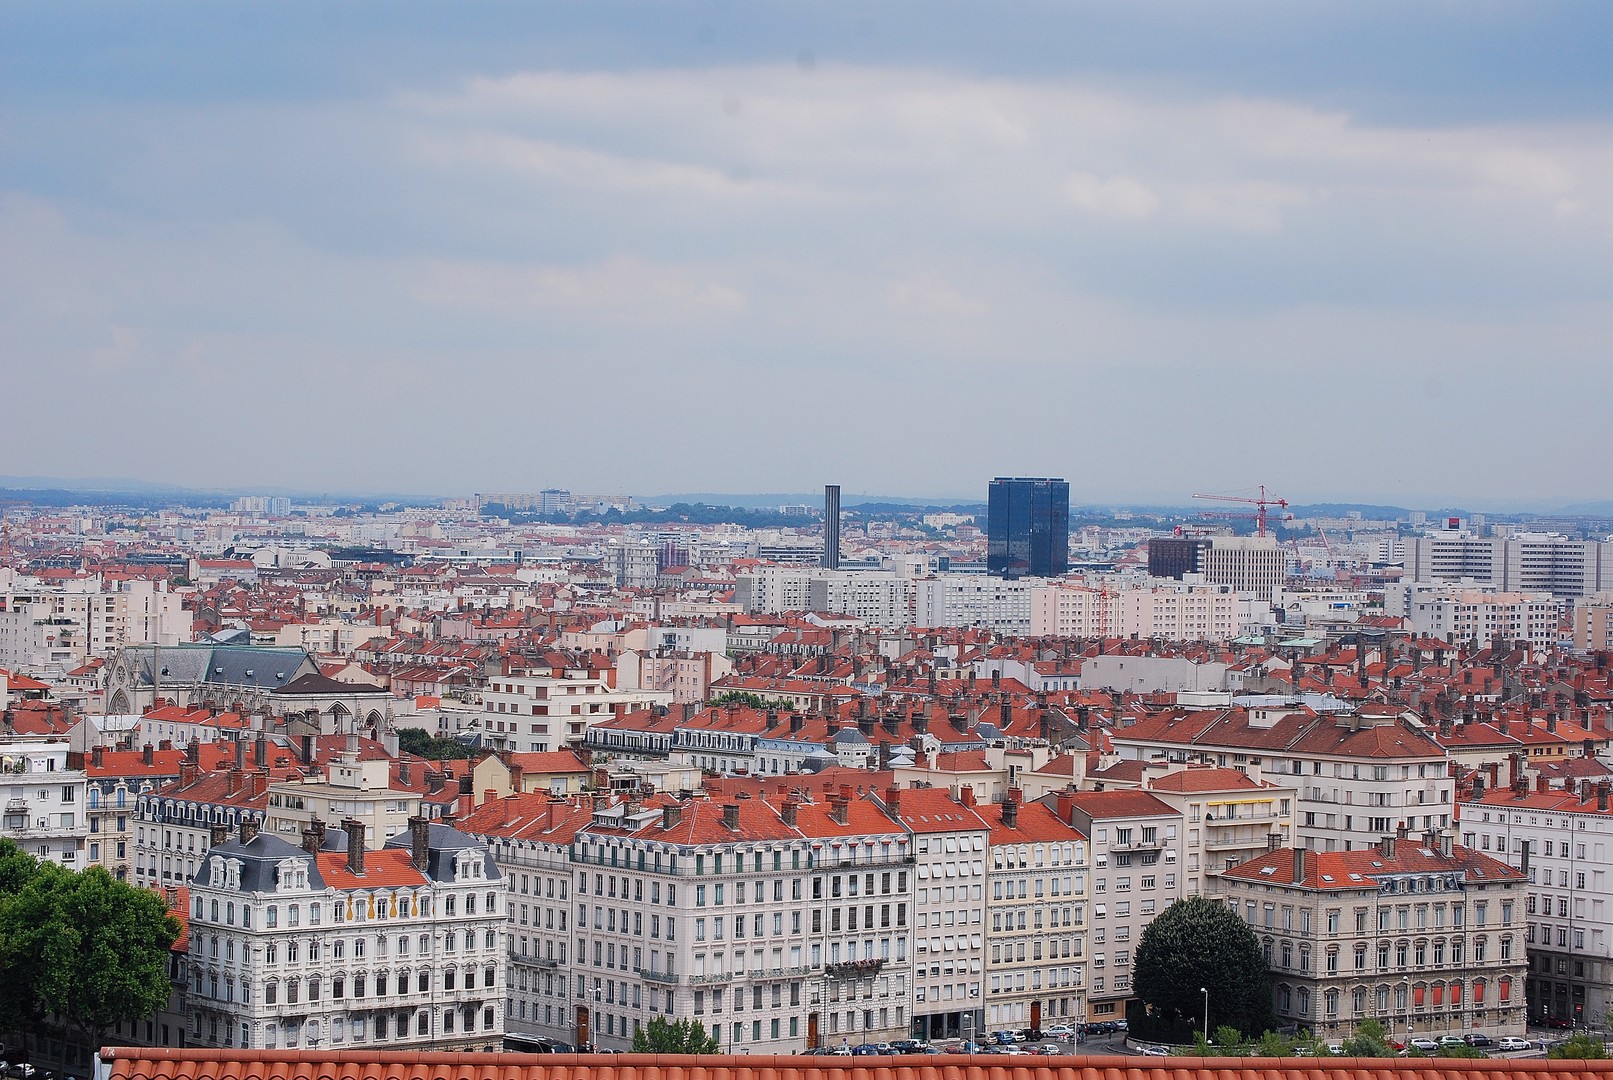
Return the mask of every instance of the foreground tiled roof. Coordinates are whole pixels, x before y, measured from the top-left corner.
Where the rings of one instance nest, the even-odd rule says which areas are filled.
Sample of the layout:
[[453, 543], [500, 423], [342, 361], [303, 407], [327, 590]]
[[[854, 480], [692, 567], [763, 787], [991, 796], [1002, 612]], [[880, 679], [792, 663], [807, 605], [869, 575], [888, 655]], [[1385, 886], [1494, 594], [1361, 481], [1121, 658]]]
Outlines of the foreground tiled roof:
[[900, 1075], [905, 1080], [1451, 1080], [1455, 1077], [1490, 1080], [1524, 1077], [1587, 1078], [1609, 1076], [1608, 1062], [1530, 1059], [1270, 1059], [1123, 1058], [1110, 1056], [1078, 1056], [1016, 1061], [1002, 1057], [930, 1056], [915, 1058], [850, 1058], [786, 1056], [527, 1055], [484, 1053], [415, 1053], [370, 1051], [178, 1050], [119, 1046], [101, 1050], [110, 1065], [110, 1080], [449, 1080], [889, 1080]]

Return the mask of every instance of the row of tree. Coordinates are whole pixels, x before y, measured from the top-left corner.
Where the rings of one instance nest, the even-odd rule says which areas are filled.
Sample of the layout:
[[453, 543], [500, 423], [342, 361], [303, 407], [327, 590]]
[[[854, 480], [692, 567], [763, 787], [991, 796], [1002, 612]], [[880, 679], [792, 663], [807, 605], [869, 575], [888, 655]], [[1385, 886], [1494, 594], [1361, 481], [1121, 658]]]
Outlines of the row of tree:
[[119, 882], [99, 866], [77, 872], [33, 858], [8, 839], [0, 839], [0, 973], [0, 1029], [26, 1043], [49, 1020], [65, 1025], [88, 1045], [97, 1047], [113, 1025], [149, 1017], [168, 1002], [172, 988], [169, 973], [170, 950], [182, 929], [160, 894]]

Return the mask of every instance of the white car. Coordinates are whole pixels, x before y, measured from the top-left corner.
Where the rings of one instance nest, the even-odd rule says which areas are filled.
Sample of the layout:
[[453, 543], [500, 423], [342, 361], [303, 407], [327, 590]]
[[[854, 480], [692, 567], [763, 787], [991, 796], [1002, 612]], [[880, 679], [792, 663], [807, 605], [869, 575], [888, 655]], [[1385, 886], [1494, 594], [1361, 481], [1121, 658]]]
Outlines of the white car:
[[1415, 1037], [1408, 1042], [1410, 1047], [1427, 1053], [1437, 1051], [1439, 1047], [1439, 1043], [1432, 1039], [1424, 1037]]
[[1139, 1052], [1145, 1056], [1154, 1056], [1158, 1057], [1169, 1056], [1169, 1051], [1163, 1046], [1148, 1045], [1139, 1048]]
[[1498, 1049], [1505, 1051], [1514, 1051], [1529, 1050], [1533, 1048], [1533, 1044], [1527, 1039], [1516, 1037], [1502, 1037], [1498, 1042]]
[[1056, 1024], [1042, 1028], [1043, 1038], [1054, 1039], [1067, 1039], [1075, 1037], [1075, 1030], [1068, 1024]]
[[1330, 1054], [1336, 1056], [1342, 1056], [1344, 1052], [1344, 1048], [1342, 1042], [1328, 1042], [1327, 1049]]

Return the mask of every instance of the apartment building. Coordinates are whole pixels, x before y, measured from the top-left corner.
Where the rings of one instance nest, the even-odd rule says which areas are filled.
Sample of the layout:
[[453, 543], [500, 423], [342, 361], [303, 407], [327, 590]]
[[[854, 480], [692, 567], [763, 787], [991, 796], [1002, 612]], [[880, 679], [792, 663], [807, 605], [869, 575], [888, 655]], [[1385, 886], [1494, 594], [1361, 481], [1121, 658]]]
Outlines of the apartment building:
[[1045, 583], [1040, 578], [1015, 579], [968, 574], [942, 574], [915, 581], [914, 624], [921, 627], [975, 627], [1007, 634], [1025, 635], [1031, 632], [1031, 595], [1034, 588]]
[[1181, 879], [1184, 897], [1212, 893], [1211, 880], [1221, 873], [1275, 847], [1288, 846], [1293, 840], [1297, 787], [1265, 780], [1259, 766], [1249, 766], [1247, 771], [1203, 765], [1168, 764], [1157, 775], [1151, 770], [1141, 786], [1176, 812], [1182, 821]]
[[1293, 848], [1275, 850], [1223, 873], [1215, 882], [1216, 891], [1258, 936], [1270, 968], [1278, 1022], [1291, 1023], [1332, 1041], [1348, 1038], [1363, 1020], [1374, 1018], [1395, 1035], [1522, 1035], [1525, 1027], [1523, 987], [1526, 971], [1523, 910], [1525, 875], [1491, 856], [1454, 844], [1449, 832], [1415, 836], [1401, 830], [1372, 848], [1330, 852]]
[[12, 840], [29, 855], [76, 870], [84, 869], [88, 829], [86, 814], [87, 780], [81, 763], [71, 768], [69, 743], [66, 738], [2, 736], [0, 744], [0, 835]]
[[1040, 585], [1031, 590], [1030, 634], [1037, 636], [1151, 638], [1172, 641], [1231, 639], [1242, 632], [1247, 610], [1241, 597], [1230, 586], [1174, 583], [1137, 587], [1097, 587], [1061, 582]]
[[345, 821], [340, 835], [311, 828], [300, 846], [260, 832], [250, 819], [233, 834], [218, 826], [190, 888], [190, 1044], [261, 1048], [380, 1047], [482, 1050], [502, 1049], [507, 919], [506, 885], [484, 846], [463, 834], [417, 817], [381, 850], [369, 850], [362, 822]]
[[989, 1030], [986, 1014], [986, 905], [991, 827], [976, 809], [971, 788], [958, 799], [944, 788], [891, 789], [884, 799], [891, 813], [912, 833], [915, 860], [913, 1017], [918, 1038], [975, 1038]]
[[1211, 546], [1202, 552], [1200, 559], [1204, 580], [1211, 585], [1227, 586], [1235, 592], [1252, 593], [1262, 597], [1270, 597], [1287, 582], [1287, 552], [1278, 546], [1275, 536], [1211, 537]]
[[1143, 791], [1118, 790], [1095, 792], [1060, 792], [1052, 796], [1056, 815], [1090, 840], [1090, 875], [1086, 1018], [1107, 1019], [1124, 1016], [1124, 1002], [1132, 996], [1133, 955], [1143, 930], [1159, 912], [1183, 895], [1180, 871], [1181, 821], [1178, 811], [1154, 795]]
[[[568, 1044], [577, 1038], [578, 1007], [591, 1007], [573, 993], [570, 969], [574, 958], [571, 919], [572, 864], [570, 856], [577, 832], [593, 821], [593, 803], [533, 791], [487, 802], [458, 824], [461, 830], [487, 846], [507, 885], [509, 898], [508, 957], [504, 1034], [521, 1048], [536, 1049], [542, 1040]], [[640, 913], [640, 926], [651, 922], [659, 933], [661, 915]], [[645, 1008], [644, 987], [639, 987], [640, 1008]], [[612, 988], [611, 1005], [619, 996]], [[639, 970], [645, 970], [641, 950]], [[657, 903], [661, 893], [652, 887]]]
[[260, 827], [266, 814], [269, 782], [293, 775], [286, 765], [244, 770], [228, 768], [205, 772], [200, 769], [198, 744], [191, 744], [184, 752], [177, 780], [136, 798], [133, 883], [143, 887], [189, 885], [209, 847], [215, 826], [235, 831], [244, 822]]
[[421, 793], [392, 786], [392, 760], [384, 757], [363, 758], [356, 749], [337, 754], [329, 760], [322, 773], [287, 777], [268, 784], [263, 831], [292, 842], [315, 821], [360, 820], [365, 826], [371, 847], [379, 848], [386, 839], [403, 831], [411, 818], [423, 816]]
[[1613, 592], [1600, 592], [1594, 595], [1576, 601], [1572, 611], [1572, 639], [1574, 651], [1581, 654], [1596, 652], [1613, 652]]
[[1465, 578], [1506, 591], [1541, 591], [1565, 598], [1588, 596], [1613, 589], [1613, 543], [1578, 540], [1552, 533], [1520, 533], [1505, 537], [1481, 537], [1462, 530], [1437, 532], [1406, 543], [1404, 577], [1413, 581], [1459, 581]]
[[1564, 603], [1548, 592], [1498, 592], [1474, 589], [1461, 589], [1419, 594], [1410, 602], [1408, 616], [1415, 634], [1457, 644], [1477, 641], [1481, 647], [1501, 642], [1526, 641], [1539, 648], [1554, 647], [1561, 638]]
[[1011, 791], [1004, 801], [976, 808], [990, 825], [989, 924], [986, 929], [986, 1030], [1038, 1028], [1056, 1021], [1070, 1023], [1084, 1021], [1085, 965], [1088, 838], [1044, 803], [1020, 804], [1018, 791]]
[[590, 726], [630, 710], [672, 704], [675, 695], [669, 690], [616, 688], [613, 670], [556, 670], [550, 674], [492, 675], [484, 692], [481, 722], [484, 739], [492, 749], [525, 752], [550, 752], [582, 744]]
[[[908, 1035], [911, 1026], [914, 859], [910, 834], [879, 799], [841, 790], [816, 803], [802, 798], [716, 800], [630, 797], [590, 806], [586, 824], [577, 825], [570, 814], [503, 800], [483, 806], [469, 822], [516, 874], [543, 886], [544, 926], [536, 925], [537, 901], [517, 900], [516, 949], [526, 948], [529, 989], [514, 996], [544, 1013], [525, 1030], [579, 1044], [627, 1050], [634, 1034], [654, 1018], [701, 1020], [724, 1046], [787, 1053], [820, 1044], [887, 1040]], [[557, 853], [534, 850], [533, 843], [556, 844], [569, 831], [570, 932], [564, 915]], [[532, 907], [533, 925], [520, 925], [519, 905]]]
[[1527, 950], [1526, 995], [1530, 1020], [1539, 1022], [1548, 1018], [1599, 1025], [1613, 1007], [1613, 867], [1613, 814], [1608, 781], [1585, 781], [1567, 790], [1532, 786], [1523, 777], [1510, 788], [1480, 789], [1462, 802], [1462, 839], [1465, 846], [1485, 851], [1516, 866], [1527, 879], [1525, 945]]
[[1319, 852], [1372, 846], [1383, 835], [1403, 825], [1412, 829], [1447, 828], [1452, 820], [1454, 789], [1444, 750], [1417, 721], [1391, 705], [1363, 704], [1350, 713], [1318, 714], [1301, 705], [1277, 704], [1202, 710], [1170, 709], [1112, 732], [1114, 751], [1125, 759], [1197, 762], [1243, 770], [1260, 765], [1264, 779], [1291, 784], [1297, 789], [1295, 832], [1299, 844]]

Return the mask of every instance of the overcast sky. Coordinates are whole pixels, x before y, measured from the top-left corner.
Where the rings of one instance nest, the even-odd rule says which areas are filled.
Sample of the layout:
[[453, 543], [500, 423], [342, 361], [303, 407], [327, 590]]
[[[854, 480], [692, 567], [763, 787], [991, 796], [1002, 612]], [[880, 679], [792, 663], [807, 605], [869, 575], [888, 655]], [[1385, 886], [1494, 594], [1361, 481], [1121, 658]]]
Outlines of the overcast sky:
[[6, 3], [0, 18], [0, 475], [128, 476], [180, 485], [453, 493], [562, 486], [589, 492], [793, 491], [838, 481], [850, 492], [981, 498], [993, 474], [1065, 475], [1075, 501], [1172, 500], [1266, 483], [1291, 499], [1436, 497], [1483, 505], [1613, 498], [1608, 419], [1613, 393], [1613, 4], [1512, 3], [835, 3], [216, 4]]

